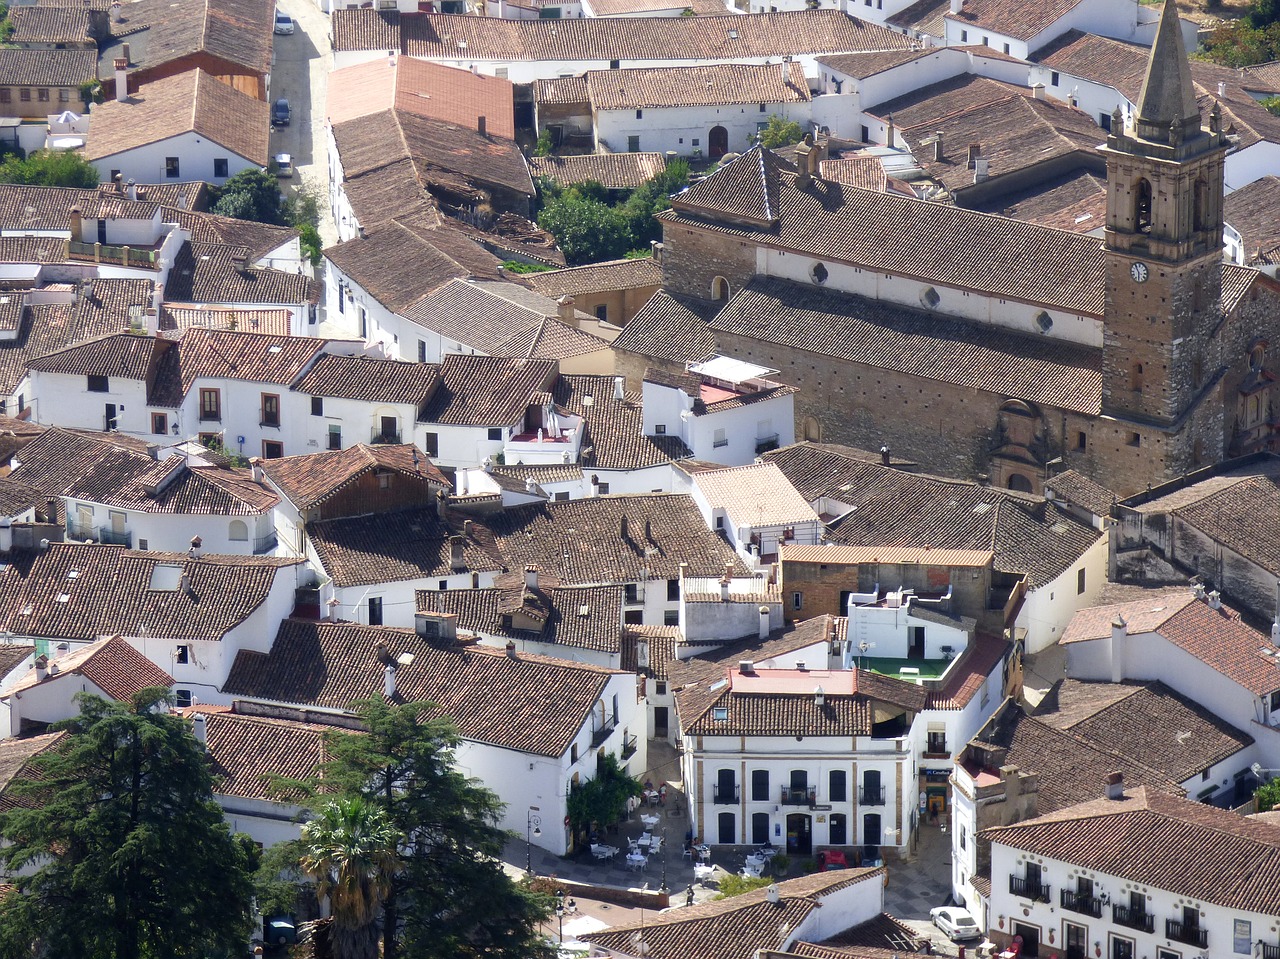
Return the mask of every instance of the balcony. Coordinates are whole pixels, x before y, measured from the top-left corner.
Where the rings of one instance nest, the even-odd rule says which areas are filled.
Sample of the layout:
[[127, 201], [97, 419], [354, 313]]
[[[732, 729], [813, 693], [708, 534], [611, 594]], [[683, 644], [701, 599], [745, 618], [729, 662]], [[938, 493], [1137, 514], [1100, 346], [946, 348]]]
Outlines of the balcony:
[[865, 806], [881, 806], [885, 805], [886, 799], [886, 788], [882, 786], [880, 787], [862, 787], [859, 791], [859, 804]]
[[1102, 912], [1101, 900], [1095, 896], [1087, 896], [1064, 889], [1060, 891], [1061, 905], [1063, 909], [1096, 918], [1101, 918]]
[[593, 731], [592, 736], [592, 749], [597, 748], [605, 742], [617, 727], [617, 717], [615, 716], [602, 721]]
[[755, 454], [759, 455], [779, 448], [779, 435], [775, 433], [769, 436], [756, 438]]
[[621, 754], [621, 758], [624, 762], [636, 753], [638, 749], [638, 740], [635, 735], [625, 736]]
[[716, 786], [713, 792], [713, 802], [717, 805], [727, 805], [738, 804], [740, 797], [740, 789], [736, 786], [729, 788], [723, 788]]
[[1262, 943], [1260, 959], [1280, 959], [1280, 944], [1270, 944]]
[[127, 548], [132, 548], [132, 533], [127, 530], [122, 530], [118, 531], [107, 528], [100, 528], [98, 531], [98, 542], [104, 544], [125, 546]]
[[98, 243], [88, 243], [72, 240], [68, 242], [68, 258], [78, 260], [88, 260], [97, 263], [103, 262], [118, 263], [124, 266], [140, 267], [154, 269], [158, 267], [159, 250], [151, 248], [136, 248], [125, 245], [117, 245]]
[[789, 787], [782, 787], [780, 801], [781, 805], [796, 806], [812, 806], [816, 804], [816, 787], [799, 788]]
[[375, 427], [371, 432], [371, 445], [400, 445], [402, 442], [402, 435], [398, 430], [389, 432]]
[[262, 555], [274, 551], [278, 544], [278, 538], [276, 532], [273, 531], [265, 536], [255, 538], [253, 542], [253, 555]]
[[1028, 899], [1048, 903], [1050, 899], [1050, 887], [1037, 882], [1010, 875], [1009, 880], [1009, 888], [1011, 894]]
[[1151, 914], [1123, 906], [1113, 906], [1113, 920], [1115, 924], [1150, 933], [1154, 932], [1154, 918]]
[[1190, 925], [1178, 920], [1166, 920], [1166, 937], [1171, 940], [1198, 947], [1202, 949], [1207, 948], [1207, 931], [1197, 925]]
[[88, 524], [82, 524], [73, 522], [68, 519], [67, 526], [67, 537], [69, 540], [90, 541], [96, 542], [98, 538], [98, 527]]

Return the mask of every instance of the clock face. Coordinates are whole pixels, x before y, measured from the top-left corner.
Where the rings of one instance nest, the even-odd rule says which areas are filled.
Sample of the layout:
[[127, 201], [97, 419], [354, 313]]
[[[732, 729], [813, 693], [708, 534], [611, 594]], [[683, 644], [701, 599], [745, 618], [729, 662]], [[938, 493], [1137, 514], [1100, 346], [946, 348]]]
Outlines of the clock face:
[[1131, 266], [1131, 276], [1135, 282], [1142, 283], [1148, 279], [1149, 275], [1149, 270], [1145, 263], [1139, 262], [1134, 262]]

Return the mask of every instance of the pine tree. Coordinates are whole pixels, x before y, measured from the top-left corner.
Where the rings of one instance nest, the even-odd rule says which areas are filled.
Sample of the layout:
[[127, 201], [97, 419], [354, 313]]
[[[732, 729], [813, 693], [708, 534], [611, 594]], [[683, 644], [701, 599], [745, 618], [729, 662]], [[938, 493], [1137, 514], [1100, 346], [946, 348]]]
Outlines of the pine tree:
[[0, 902], [0, 956], [75, 956], [79, 959], [205, 959], [242, 954], [250, 933], [251, 872], [256, 854], [249, 840], [232, 836], [212, 795], [212, 776], [203, 750], [183, 718], [159, 709], [168, 699], [166, 689], [140, 690], [127, 705], [84, 693], [78, 696], [80, 716], [60, 725], [68, 736], [30, 761], [27, 778], [10, 788], [18, 805], [0, 816], [0, 834], [8, 843], [0, 858], [17, 887]]

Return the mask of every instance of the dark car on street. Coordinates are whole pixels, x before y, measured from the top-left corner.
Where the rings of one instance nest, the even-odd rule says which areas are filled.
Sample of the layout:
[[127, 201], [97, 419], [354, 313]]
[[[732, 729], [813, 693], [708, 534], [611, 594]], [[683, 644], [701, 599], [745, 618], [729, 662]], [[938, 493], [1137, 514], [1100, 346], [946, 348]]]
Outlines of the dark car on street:
[[272, 124], [276, 126], [288, 126], [291, 118], [291, 111], [287, 98], [278, 98], [272, 106], [271, 119]]

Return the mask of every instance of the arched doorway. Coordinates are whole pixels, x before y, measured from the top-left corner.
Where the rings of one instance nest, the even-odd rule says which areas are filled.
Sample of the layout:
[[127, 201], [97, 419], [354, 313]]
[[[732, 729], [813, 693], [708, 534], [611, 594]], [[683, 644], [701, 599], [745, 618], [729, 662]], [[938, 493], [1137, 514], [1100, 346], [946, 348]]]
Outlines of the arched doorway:
[[798, 813], [791, 813], [786, 817], [786, 828], [787, 832], [786, 845], [787, 853], [791, 855], [809, 855], [812, 851], [812, 820], [808, 814]]
[[737, 844], [736, 823], [736, 817], [734, 813], [728, 812], [723, 812], [718, 815], [717, 843], [724, 845]]
[[764, 845], [768, 843], [770, 838], [769, 834], [770, 820], [769, 814], [764, 812], [757, 812], [752, 814], [751, 841], [753, 845]]
[[1007, 488], [1013, 491], [1028, 493], [1033, 492], [1033, 486], [1030, 480], [1022, 474], [1018, 473], [1012, 473], [1008, 476], [1007, 483]]
[[718, 159], [724, 156], [728, 151], [728, 130], [724, 127], [718, 125], [710, 129], [708, 136], [708, 154], [711, 159]]
[[874, 813], [864, 814], [863, 821], [863, 843], [867, 846], [879, 846], [882, 840], [881, 827], [881, 815]]

